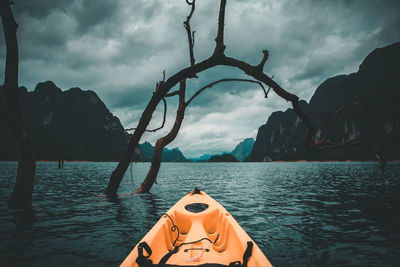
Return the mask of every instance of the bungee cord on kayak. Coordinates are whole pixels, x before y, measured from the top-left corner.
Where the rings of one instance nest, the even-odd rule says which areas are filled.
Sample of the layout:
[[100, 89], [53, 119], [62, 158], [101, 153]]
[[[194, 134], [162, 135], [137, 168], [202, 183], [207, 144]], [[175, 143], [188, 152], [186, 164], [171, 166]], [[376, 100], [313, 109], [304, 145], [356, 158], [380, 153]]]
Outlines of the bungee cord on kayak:
[[[173, 232], [177, 231], [178, 235], [173, 243], [174, 248], [175, 247], [175, 243], [178, 241], [180, 234], [179, 228], [177, 227], [172, 219], [169, 214], [165, 213], [162, 215], [166, 215], [170, 220], [172, 224], [171, 229], [172, 233]], [[195, 241], [182, 243], [181, 244], [177, 246], [179, 248], [184, 245], [194, 244], [202, 241], [205, 240], [209, 241], [212, 245], [213, 244], [218, 241], [219, 235], [219, 233], [214, 241], [212, 241], [208, 238], [205, 237]], [[194, 250], [198, 249], [199, 250], [203, 248], [193, 248], [191, 249], [185, 249], [185, 252], [189, 250]]]
[[179, 238], [180, 234], [179, 228], [174, 224], [174, 222], [170, 216], [166, 213], [163, 214], [169, 217], [167, 218], [171, 219], [170, 220], [172, 224], [171, 229], [172, 233], [173, 232], [177, 231], [178, 234], [174, 242], [173, 243], [173, 247], [175, 247], [175, 244]]
[[[198, 259], [202, 256], [203, 252], [206, 251], [208, 252], [211, 247], [216, 243], [219, 237], [219, 233], [213, 243], [212, 241], [207, 238], [205, 239], [211, 242], [206, 248], [193, 248], [185, 249], [184, 252], [187, 252], [189, 250], [201, 250], [199, 254], [196, 256], [187, 260], [187, 261], [192, 262], [196, 261]], [[201, 239], [201, 240], [193, 242], [191, 243], [197, 243], [204, 239]], [[186, 244], [191, 244], [189, 243], [184, 243], [181, 245]]]

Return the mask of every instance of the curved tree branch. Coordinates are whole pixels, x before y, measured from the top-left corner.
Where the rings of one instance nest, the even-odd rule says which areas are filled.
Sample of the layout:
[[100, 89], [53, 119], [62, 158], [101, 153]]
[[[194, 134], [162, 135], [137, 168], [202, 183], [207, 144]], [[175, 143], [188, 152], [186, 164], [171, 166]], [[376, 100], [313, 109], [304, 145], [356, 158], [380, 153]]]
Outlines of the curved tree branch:
[[223, 82], [230, 82], [235, 81], [244, 82], [255, 83], [259, 85], [262, 88], [265, 95], [265, 98], [267, 98], [267, 93], [262, 83], [258, 81], [246, 79], [241, 79], [229, 78], [227, 79], [223, 79], [215, 81], [205, 86], [200, 89], [186, 102], [186, 106], [188, 106], [193, 100], [196, 97], [202, 92], [206, 89], [211, 87], [216, 84]]
[[146, 129], [147, 132], [155, 132], [163, 128], [165, 124], [166, 120], [167, 109], [167, 105], [166, 101], [164, 97], [161, 98], [164, 104], [164, 109], [163, 118], [162, 125], [159, 127], [155, 129], [149, 130]]
[[[148, 130], [146, 129], [147, 132], [155, 132], [163, 128], [165, 124], [166, 120], [167, 108], [167, 104], [165, 99], [163, 95], [161, 95], [161, 99], [163, 102], [164, 106], [163, 119], [162, 124], [161, 126], [157, 128], [152, 130]], [[158, 82], [156, 86], [156, 89], [154, 93], [152, 94], [159, 94], [159, 89], [161, 85], [165, 82], [166, 72], [167, 71], [163, 70], [163, 80]]]
[[[165, 124], [166, 120], [167, 108], [167, 104], [165, 99], [164, 96], [162, 96], [160, 97], [163, 102], [164, 106], [163, 118], [162, 125], [159, 127], [155, 129], [149, 130], [147, 129], [144, 131], [149, 132], [153, 132], [153, 133], [163, 128]], [[154, 95], [158, 95], [159, 93], [159, 89], [160, 85], [165, 81], [160, 81], [156, 86], [156, 91], [152, 94]], [[135, 130], [138, 128], [127, 128], [129, 129], [124, 129], [125, 132]], [[165, 71], [163, 71], [164, 76], [163, 80], [165, 80]]]
[[[315, 149], [321, 150], [325, 150], [334, 149], [342, 147], [349, 145], [370, 145], [375, 154], [377, 159], [379, 163], [379, 166], [382, 170], [386, 165], [386, 159], [380, 148], [378, 144], [378, 139], [386, 135], [386, 129], [370, 129], [371, 133], [367, 136], [362, 137], [355, 137], [343, 142], [337, 143], [328, 142], [328, 138], [329, 138], [336, 124], [337, 119], [340, 114], [345, 110], [353, 107], [360, 106], [364, 108], [369, 114], [368, 118], [373, 119], [372, 112], [371, 108], [367, 102], [355, 102], [345, 105], [338, 108], [333, 117], [330, 124], [326, 135], [322, 139], [321, 141], [312, 141], [310, 137], [307, 141], [306, 145]], [[372, 121], [370, 125], [373, 125]]]
[[348, 142], [344, 142], [336, 144], [330, 143], [328, 145], [328, 139], [330, 136], [333, 130], [336, 123], [338, 117], [344, 110], [357, 106], [362, 106], [367, 109], [368, 112], [372, 112], [369, 106], [366, 102], [355, 102], [350, 104], [349, 104], [339, 107], [335, 113], [333, 117], [329, 126], [327, 134], [322, 139], [321, 141], [314, 142], [313, 146], [314, 145], [319, 149], [328, 149], [343, 146], [342, 144], [349, 143], [354, 143], [358, 139], [360, 138], [355, 138], [352, 140], [348, 140]]

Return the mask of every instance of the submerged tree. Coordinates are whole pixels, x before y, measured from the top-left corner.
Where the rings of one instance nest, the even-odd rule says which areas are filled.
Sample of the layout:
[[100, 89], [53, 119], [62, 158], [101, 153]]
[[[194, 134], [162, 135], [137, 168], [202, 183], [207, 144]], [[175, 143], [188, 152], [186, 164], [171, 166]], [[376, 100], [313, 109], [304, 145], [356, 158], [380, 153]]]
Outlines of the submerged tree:
[[161, 163], [162, 155], [164, 148], [170, 143], [174, 140], [178, 133], [182, 123], [184, 116], [184, 111], [186, 107], [185, 99], [186, 87], [186, 81], [184, 78], [180, 83], [180, 88], [178, 92], [179, 98], [179, 108], [178, 106], [175, 122], [170, 132], [165, 136], [158, 139], [156, 143], [150, 169], [148, 172], [146, 177], [143, 182], [138, 189], [136, 193], [141, 193], [148, 192], [156, 180]]
[[[182, 105], [182, 95], [184, 96], [185, 89], [182, 89], [182, 83], [185, 83], [186, 79], [197, 78], [197, 74], [216, 66], [228, 66], [239, 69], [249, 76], [255, 79], [248, 81], [266, 85], [271, 89], [279, 96], [286, 100], [291, 102], [294, 111], [302, 120], [306, 128], [306, 133], [303, 138], [303, 142], [308, 148], [324, 150], [351, 144], [366, 143], [371, 144], [371, 142], [355, 139], [350, 142], [336, 143], [329, 143], [327, 138], [319, 142], [314, 141], [316, 130], [310, 118], [304, 111], [299, 104], [299, 97], [289, 92], [284, 89], [270, 77], [263, 72], [264, 66], [268, 58], [269, 54], [267, 50], [262, 51], [263, 57], [258, 65], [252, 65], [246, 62], [225, 55], [224, 30], [226, 0], [220, 0], [217, 35], [215, 40], [216, 44], [213, 52], [210, 57], [198, 63], [195, 62], [193, 50], [194, 42], [194, 33], [190, 28], [190, 20], [195, 10], [195, 0], [192, 1], [186, 0], [186, 2], [191, 8], [189, 15], [184, 23], [188, 38], [190, 66], [179, 71], [165, 80], [165, 78], [157, 84], [156, 89], [143, 112], [138, 124], [118, 165], [112, 174], [108, 185], [104, 193], [110, 195], [116, 195], [121, 181], [128, 167], [136, 146], [146, 129], [158, 104], [162, 100], [166, 104], [164, 97], [179, 95], [180, 99], [180, 103], [175, 124], [170, 133], [157, 141], [155, 152], [150, 170], [145, 180], [137, 191], [144, 192], [148, 191], [154, 182], [158, 172], [161, 160], [162, 148], [175, 138], [182, 122], [185, 109]], [[203, 90], [210, 87], [214, 84], [222, 81], [222, 79], [202, 88], [184, 105], [185, 107]], [[181, 81], [181, 88], [177, 91], [169, 93], [169, 90], [179, 83]], [[377, 157], [383, 158], [377, 152]], [[266, 98], [268, 92], [264, 90]], [[183, 113], [179, 116], [179, 110]], [[163, 126], [165, 121], [165, 113], [164, 117]]]
[[137, 193], [142, 193], [149, 192], [152, 186], [155, 182], [160, 168], [162, 157], [162, 153], [165, 147], [175, 139], [179, 131], [183, 121], [186, 109], [193, 100], [205, 90], [219, 83], [226, 82], [242, 82], [257, 83], [263, 90], [265, 94], [265, 97], [267, 97], [267, 92], [261, 82], [245, 79], [222, 79], [211, 83], [205, 86], [200, 89], [187, 101], [185, 101], [186, 85], [186, 79], [183, 79], [180, 83], [180, 89], [171, 93], [167, 94], [166, 97], [170, 97], [175, 95], [179, 95], [179, 104], [174, 124], [169, 133], [165, 136], [158, 139], [155, 145], [154, 153], [149, 171], [148, 172], [145, 179], [136, 192]]
[[18, 167], [16, 181], [13, 193], [9, 198], [9, 204], [14, 207], [23, 208], [30, 208], [32, 205], [32, 195], [35, 175], [36, 163], [32, 144], [24, 126], [23, 118], [20, 107], [18, 92], [18, 54], [17, 29], [18, 25], [15, 20], [10, 5], [13, 3], [9, 0], [0, 0], [0, 13], [2, 21], [6, 45], [6, 57], [5, 78], [3, 88], [3, 95], [5, 100], [3, 104], [2, 111], [5, 115], [6, 119], [15, 139], [18, 159]]

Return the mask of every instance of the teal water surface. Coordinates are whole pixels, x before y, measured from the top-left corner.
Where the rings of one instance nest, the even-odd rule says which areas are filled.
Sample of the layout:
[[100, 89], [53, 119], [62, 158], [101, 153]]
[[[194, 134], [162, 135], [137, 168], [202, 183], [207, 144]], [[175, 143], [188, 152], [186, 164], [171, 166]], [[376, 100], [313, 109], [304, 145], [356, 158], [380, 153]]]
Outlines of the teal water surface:
[[16, 162], [0, 162], [0, 266], [118, 266], [135, 245], [164, 213], [178, 200], [196, 187], [201, 188], [224, 206], [255, 241], [274, 266], [400, 266], [400, 163], [389, 163], [384, 173], [373, 163], [354, 162], [350, 163], [167, 163], [162, 165], [157, 182], [149, 194], [132, 194], [137, 188], [149, 168], [149, 163], [135, 163], [129, 170], [121, 184], [119, 198], [109, 200], [101, 194], [116, 163], [66, 162], [64, 169], [59, 170], [56, 163], [39, 161], [33, 198], [34, 204], [34, 219], [28, 214], [9, 208], [6, 203], [6, 198], [12, 191], [16, 173]]

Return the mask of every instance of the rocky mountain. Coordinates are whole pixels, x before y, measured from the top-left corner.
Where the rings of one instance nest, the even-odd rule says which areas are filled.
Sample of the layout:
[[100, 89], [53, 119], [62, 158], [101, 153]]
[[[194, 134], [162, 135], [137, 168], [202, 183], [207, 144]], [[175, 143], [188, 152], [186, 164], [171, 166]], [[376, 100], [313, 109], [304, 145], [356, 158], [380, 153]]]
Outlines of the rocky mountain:
[[246, 139], [239, 143], [230, 154], [232, 154], [236, 159], [240, 161], [244, 161], [250, 154], [252, 150], [255, 140], [252, 138], [246, 138]]
[[228, 153], [226, 153], [219, 155], [215, 155], [208, 159], [208, 162], [238, 162], [238, 160], [232, 155]]
[[207, 162], [213, 155], [208, 154], [204, 154], [199, 157], [197, 158], [191, 158], [192, 161], [197, 162]]
[[[118, 161], [127, 144], [129, 137], [124, 130], [119, 119], [111, 113], [94, 91], [85, 91], [78, 88], [73, 88], [63, 91], [50, 81], [38, 83], [34, 91], [30, 92], [24, 87], [19, 88], [22, 111], [26, 127], [33, 141], [37, 160], [56, 160], [60, 159], [71, 160], [110, 161]], [[0, 116], [0, 160], [16, 160], [16, 154], [14, 141], [8, 128], [5, 124], [5, 119]], [[163, 158], [168, 161], [186, 161], [179, 149], [170, 150], [166, 149]], [[149, 143], [140, 145], [144, 152], [143, 159], [147, 160], [152, 157], [152, 152], [147, 153]]]
[[[323, 82], [316, 90], [309, 103], [302, 100], [300, 104], [309, 115], [317, 129], [316, 140], [320, 140], [327, 132], [331, 120], [337, 109], [344, 105], [360, 101], [367, 102], [370, 108], [371, 112], [361, 106], [357, 106], [346, 110], [338, 119], [335, 127], [329, 140], [335, 142], [345, 141], [355, 137], [362, 138], [370, 133], [371, 128], [384, 128], [388, 134], [381, 140], [386, 155], [389, 159], [400, 158], [400, 108], [398, 101], [400, 94], [400, 43], [395, 43], [386, 47], [377, 49], [372, 52], [364, 59], [357, 72], [347, 75], [341, 75], [330, 78]], [[260, 127], [253, 149], [248, 159], [250, 161], [301, 160], [366, 160], [375, 159], [375, 155], [368, 146], [349, 146], [339, 149], [320, 152], [306, 150], [301, 140], [305, 132], [305, 128], [299, 117], [290, 108], [284, 112], [280, 111], [272, 113], [266, 124]]]
[[[162, 156], [162, 161], [165, 162], [190, 162], [190, 160], [186, 159], [182, 153], [179, 149], [180, 148], [167, 149], [169, 148], [164, 148]], [[141, 152], [142, 150], [143, 161], [147, 162], [151, 162], [154, 152], [154, 146], [147, 142], [142, 143], [144, 144], [140, 144]]]
[[255, 142], [253, 138], [247, 138], [241, 142], [237, 145], [236, 146], [232, 152], [223, 152], [220, 154], [210, 155], [212, 154], [205, 154], [201, 156], [198, 158], [193, 158], [192, 161], [199, 162], [208, 162], [210, 158], [217, 156], [222, 156], [226, 154], [231, 154], [236, 160], [240, 161], [244, 161], [250, 154], [251, 153], [254, 142]]
[[[109, 161], [118, 159], [127, 143], [127, 136], [118, 118], [113, 115], [97, 95], [92, 91], [84, 91], [79, 88], [73, 88], [63, 91], [50, 81], [37, 84], [35, 91], [29, 92], [24, 86], [19, 89], [21, 107], [26, 127], [34, 143], [37, 159], [42, 160], [56, 160], [54, 159]], [[16, 156], [14, 142], [3, 120], [1, 120], [0, 152], [0, 160], [15, 160]]]

